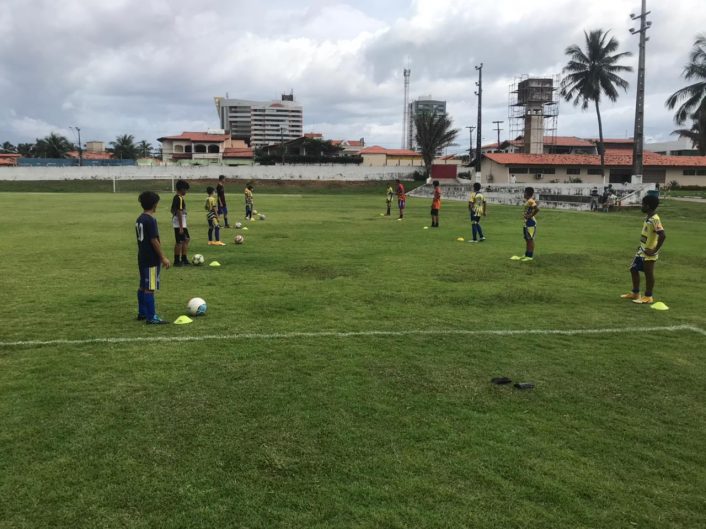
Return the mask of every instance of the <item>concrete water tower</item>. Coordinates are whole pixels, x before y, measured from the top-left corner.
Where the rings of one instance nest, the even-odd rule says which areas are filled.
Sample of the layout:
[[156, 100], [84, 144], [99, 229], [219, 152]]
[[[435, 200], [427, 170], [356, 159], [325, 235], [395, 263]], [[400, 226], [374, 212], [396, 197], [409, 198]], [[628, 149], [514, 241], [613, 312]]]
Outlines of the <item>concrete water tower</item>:
[[523, 77], [511, 86], [509, 114], [511, 131], [519, 132], [524, 138], [522, 152], [529, 154], [544, 154], [545, 137], [550, 143], [556, 132], [556, 119], [558, 115], [558, 96], [556, 87], [558, 86], [558, 76], [548, 77]]

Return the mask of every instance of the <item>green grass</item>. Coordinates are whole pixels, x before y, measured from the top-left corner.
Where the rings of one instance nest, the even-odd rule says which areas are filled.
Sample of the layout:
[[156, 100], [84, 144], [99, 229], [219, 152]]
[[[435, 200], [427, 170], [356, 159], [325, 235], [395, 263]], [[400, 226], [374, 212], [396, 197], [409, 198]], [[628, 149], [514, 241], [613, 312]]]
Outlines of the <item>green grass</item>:
[[[259, 338], [174, 342], [93, 343], [36, 347], [0, 345], [0, 528], [69, 527], [170, 527], [323, 528], [327, 527], [692, 528], [702, 524], [706, 482], [703, 459], [706, 418], [706, 337], [688, 330], [580, 335], [437, 335]], [[669, 236], [657, 266], [657, 297], [672, 308], [664, 313], [617, 299], [629, 286], [628, 266], [639, 237], [642, 219], [637, 211], [607, 215], [543, 210], [540, 214], [536, 261], [528, 265], [507, 259], [523, 250], [518, 208], [492, 206], [484, 223], [488, 242], [478, 246], [455, 241], [470, 232], [463, 203], [444, 203], [440, 230], [427, 230], [429, 201], [411, 199], [404, 222], [379, 216], [384, 194], [256, 195], [256, 206], [268, 219], [248, 226], [245, 246], [207, 247], [200, 194], [189, 195], [192, 252], [220, 260], [222, 267], [165, 270], [156, 306], [163, 318], [176, 319], [191, 296], [205, 297], [210, 312], [190, 325], [151, 328], [134, 321], [136, 272], [133, 222], [139, 213], [135, 194], [0, 194], [0, 221], [4, 227], [0, 341], [343, 331], [393, 331], [463, 329], [568, 329], [691, 325], [706, 329], [703, 297], [706, 205], [665, 201], [659, 210]], [[488, 384], [492, 376], [535, 381], [536, 390], [524, 392]], [[165, 194], [158, 215], [165, 247], [172, 249]]]

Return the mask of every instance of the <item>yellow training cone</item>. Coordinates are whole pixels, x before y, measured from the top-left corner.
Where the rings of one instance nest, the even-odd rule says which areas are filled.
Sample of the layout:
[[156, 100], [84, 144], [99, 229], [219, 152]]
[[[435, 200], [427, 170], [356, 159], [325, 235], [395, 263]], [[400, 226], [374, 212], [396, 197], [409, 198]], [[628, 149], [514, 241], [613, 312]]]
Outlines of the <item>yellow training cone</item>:
[[423, 228], [424, 230], [428, 230], [430, 228], [428, 226], [424, 226]]
[[222, 265], [217, 261], [212, 261], [209, 265], [209, 266], [214, 267], [219, 267]]
[[458, 237], [456, 240], [460, 242], [464, 242], [464, 238], [462, 237]]
[[182, 315], [177, 318], [173, 323], [179, 325], [192, 323], [194, 321], [186, 315]]
[[248, 230], [248, 227], [244, 227], [241, 229], [245, 230]]
[[515, 255], [511, 257], [510, 260], [521, 260], [521, 258], [522, 257], [518, 256]]
[[669, 310], [669, 307], [665, 304], [662, 302], [657, 302], [651, 305], [652, 310], [653, 309], [663, 311]]
[[386, 215], [382, 213], [378, 214], [381, 216], [385, 216]]

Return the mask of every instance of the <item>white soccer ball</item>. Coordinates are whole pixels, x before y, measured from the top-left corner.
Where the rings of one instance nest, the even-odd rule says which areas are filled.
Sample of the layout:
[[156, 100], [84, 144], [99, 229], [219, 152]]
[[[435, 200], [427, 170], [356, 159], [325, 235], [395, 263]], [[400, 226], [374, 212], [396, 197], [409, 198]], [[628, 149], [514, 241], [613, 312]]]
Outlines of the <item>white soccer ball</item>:
[[235, 228], [237, 229], [241, 229], [242, 227], [242, 223], [240, 222], [236, 222], [235, 224]]
[[205, 260], [203, 255], [199, 254], [195, 254], [192, 258], [191, 260], [193, 265], [199, 266], [200, 265], [204, 264]]
[[265, 214], [259, 214], [259, 219], [261, 220], [265, 220], [266, 218]]
[[257, 210], [253, 210], [252, 213], [253, 215], [257, 215], [258, 213], [258, 211]]
[[205, 300], [201, 298], [192, 298], [187, 305], [187, 309], [188, 313], [192, 316], [197, 316], [204, 315], [207, 310], [207, 305]]
[[244, 242], [244, 237], [241, 235], [236, 235], [234, 239], [235, 244], [243, 244]]

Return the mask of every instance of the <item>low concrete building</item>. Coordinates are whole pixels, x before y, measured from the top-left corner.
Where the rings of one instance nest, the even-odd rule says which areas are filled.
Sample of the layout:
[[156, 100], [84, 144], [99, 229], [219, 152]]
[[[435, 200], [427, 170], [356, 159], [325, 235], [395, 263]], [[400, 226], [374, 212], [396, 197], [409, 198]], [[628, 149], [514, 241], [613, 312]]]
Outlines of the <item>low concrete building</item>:
[[372, 146], [361, 149], [360, 154], [363, 158], [363, 165], [375, 167], [390, 166], [424, 166], [421, 154], [415, 151], [404, 149], [387, 149], [380, 146]]
[[231, 140], [230, 135], [221, 130], [202, 132], [185, 132], [176, 136], [168, 136], [157, 139], [162, 145], [162, 158], [163, 162], [185, 165], [202, 165], [222, 162], [222, 155], [226, 147], [231, 147]]
[[[483, 156], [481, 172], [484, 183], [552, 183], [581, 182], [599, 185], [603, 183], [599, 155], [561, 155], [547, 154], [537, 155], [510, 153], [490, 153]], [[665, 156], [650, 152], [645, 152], [643, 182], [663, 185], [675, 181], [682, 185], [693, 185], [706, 186], [706, 156]], [[611, 183], [619, 183], [630, 182], [633, 168], [632, 152], [628, 149], [606, 150], [605, 160], [607, 181]]]

